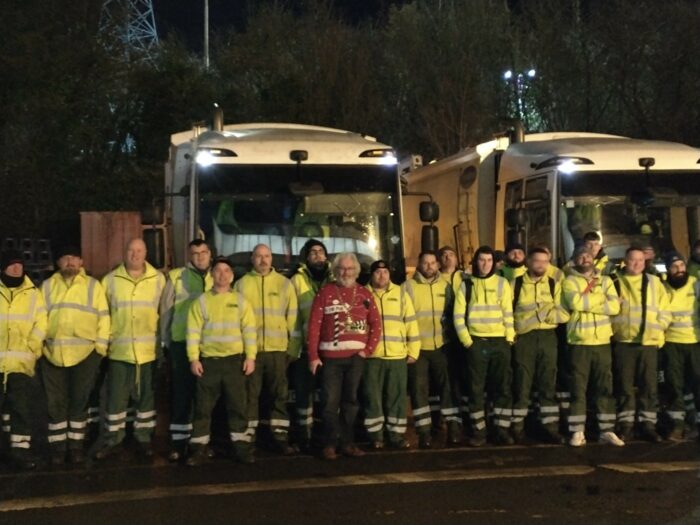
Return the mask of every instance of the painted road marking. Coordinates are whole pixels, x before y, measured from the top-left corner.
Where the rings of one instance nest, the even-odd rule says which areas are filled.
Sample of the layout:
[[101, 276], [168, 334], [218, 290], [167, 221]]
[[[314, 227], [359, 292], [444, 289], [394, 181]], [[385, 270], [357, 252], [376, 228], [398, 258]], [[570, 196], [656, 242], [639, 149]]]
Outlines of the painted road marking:
[[658, 472], [676, 472], [700, 470], [700, 461], [686, 461], [684, 462], [678, 461], [676, 462], [659, 462], [637, 463], [615, 464], [602, 464], [597, 467], [623, 473], [628, 473], [632, 474]]
[[513, 469], [465, 470], [452, 470], [343, 476], [321, 479], [302, 479], [246, 482], [230, 484], [217, 484], [170, 487], [86, 494], [67, 494], [56, 496], [19, 499], [0, 502], [0, 512], [22, 511], [141, 500], [150, 500], [199, 496], [218, 496], [243, 493], [268, 492], [374, 485], [420, 483], [448, 481], [466, 481], [491, 479], [586, 475], [595, 471], [594, 467], [573, 465], [575, 466], [554, 466]]
[[17, 499], [0, 502], [0, 512], [6, 512], [69, 507], [96, 504], [204, 496], [220, 496], [245, 493], [268, 492], [346, 487], [357, 487], [377, 485], [484, 480], [495, 479], [564, 476], [581, 476], [591, 474], [599, 468], [626, 474], [642, 474], [656, 472], [679, 472], [700, 470], [700, 461], [687, 461], [685, 462], [658, 462], [615, 464], [602, 464], [597, 467], [581, 465], [549, 466], [524, 468], [453, 470], [430, 471], [341, 476], [321, 479], [300, 479], [244, 482], [238, 483], [164, 487], [144, 489], [83, 494], [66, 494], [54, 496]]

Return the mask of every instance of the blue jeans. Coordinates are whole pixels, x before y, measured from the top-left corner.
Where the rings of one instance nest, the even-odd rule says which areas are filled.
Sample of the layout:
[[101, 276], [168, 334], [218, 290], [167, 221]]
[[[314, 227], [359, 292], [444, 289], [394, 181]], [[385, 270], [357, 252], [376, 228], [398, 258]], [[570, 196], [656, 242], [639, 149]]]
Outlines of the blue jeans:
[[353, 444], [354, 440], [354, 426], [359, 409], [358, 392], [365, 365], [365, 358], [355, 355], [348, 358], [331, 358], [324, 360], [321, 370], [321, 399], [324, 436], [324, 446], [334, 448], [337, 444], [339, 435], [341, 448]]

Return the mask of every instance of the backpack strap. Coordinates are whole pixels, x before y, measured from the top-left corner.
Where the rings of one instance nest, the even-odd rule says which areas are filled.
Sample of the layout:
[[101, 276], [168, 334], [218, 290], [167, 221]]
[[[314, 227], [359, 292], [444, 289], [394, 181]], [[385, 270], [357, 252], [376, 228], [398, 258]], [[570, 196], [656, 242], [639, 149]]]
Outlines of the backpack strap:
[[523, 284], [523, 276], [517, 276], [514, 282], [513, 303], [513, 310], [515, 310], [522, 288]]
[[465, 311], [465, 325], [467, 324], [469, 313], [469, 305], [471, 298], [473, 287], [473, 283], [472, 279], [465, 274], [463, 282], [466, 306]]

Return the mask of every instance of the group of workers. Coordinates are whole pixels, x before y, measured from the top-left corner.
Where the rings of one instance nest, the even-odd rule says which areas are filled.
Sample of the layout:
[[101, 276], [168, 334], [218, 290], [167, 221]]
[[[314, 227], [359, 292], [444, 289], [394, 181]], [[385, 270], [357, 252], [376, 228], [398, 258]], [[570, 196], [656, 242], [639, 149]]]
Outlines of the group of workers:
[[[50, 465], [85, 462], [88, 405], [106, 356], [102, 428], [92, 454], [97, 461], [120, 452], [129, 420], [138, 452], [145, 458], [153, 457], [152, 439], [156, 424], [155, 385], [158, 361], [167, 360], [170, 386], [169, 459], [196, 466], [209, 460], [212, 414], [218, 404], [224, 407], [233, 457], [244, 464], [254, 462], [255, 443], [263, 441], [284, 456], [318, 448], [323, 459], [366, 454], [357, 444], [357, 416], [361, 411], [370, 449], [408, 449], [407, 426], [411, 414], [420, 448], [431, 448], [435, 430], [444, 422], [448, 445], [511, 444], [537, 440], [583, 446], [587, 435], [620, 447], [635, 436], [654, 442], [684, 439], [687, 399], [700, 405], [700, 345], [698, 262], [689, 264], [676, 252], [667, 255], [664, 279], [648, 271], [644, 249], [631, 246], [619, 268], [611, 269], [596, 232], [588, 233], [563, 270], [554, 267], [547, 247], [507, 246], [503, 263], [487, 245], [475, 251], [470, 273], [459, 271], [456, 252], [449, 247], [420, 253], [415, 274], [400, 285], [391, 281], [391, 267], [381, 259], [371, 264], [369, 284], [359, 285], [360, 264], [354, 253], [338, 253], [331, 262], [324, 243], [311, 238], [303, 247], [299, 269], [290, 280], [274, 269], [270, 247], [260, 243], [251, 254], [252, 270], [234, 281], [234, 267], [227, 257], [213, 257], [205, 240], [190, 242], [188, 264], [163, 275], [147, 262], [146, 244], [140, 239], [129, 241], [123, 262], [99, 281], [86, 274], [78, 247], [66, 247], [57, 254], [57, 272], [37, 287], [25, 274], [21, 253], [3, 252], [0, 267], [0, 352], [2, 427], [10, 460], [21, 469], [33, 468], [36, 462], [31, 450], [32, 378], [37, 370], [47, 399]], [[664, 373], [664, 414], [669, 420], [660, 433], [658, 374]], [[290, 423], [288, 376], [295, 384]], [[588, 403], [597, 421], [587, 423]], [[692, 252], [700, 263], [700, 243]]]

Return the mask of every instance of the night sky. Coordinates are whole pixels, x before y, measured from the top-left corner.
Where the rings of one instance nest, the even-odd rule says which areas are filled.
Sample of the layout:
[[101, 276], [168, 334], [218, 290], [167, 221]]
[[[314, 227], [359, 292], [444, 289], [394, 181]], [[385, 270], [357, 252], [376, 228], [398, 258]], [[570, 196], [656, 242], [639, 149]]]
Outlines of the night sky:
[[[182, 37], [195, 52], [201, 50], [203, 29], [203, 0], [153, 0], [157, 30], [160, 38], [164, 38], [174, 32]], [[258, 5], [267, 0], [209, 0], [210, 16], [210, 28], [213, 33], [233, 26], [240, 30], [245, 28], [247, 16]], [[343, 18], [352, 23], [359, 23], [373, 19], [385, 13], [390, 5], [407, 3], [407, 0], [334, 0], [333, 4]], [[282, 4], [298, 11], [309, 0], [288, 0]]]

